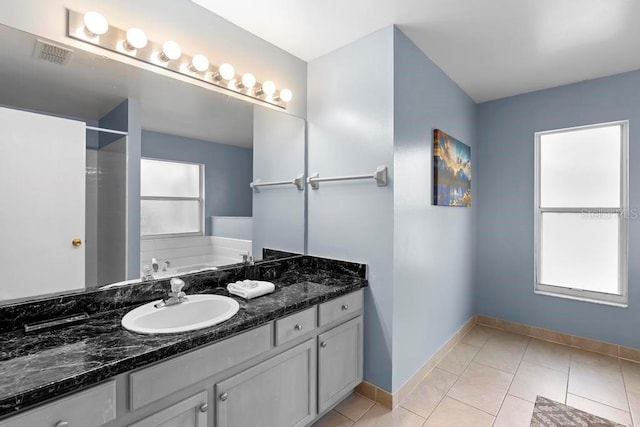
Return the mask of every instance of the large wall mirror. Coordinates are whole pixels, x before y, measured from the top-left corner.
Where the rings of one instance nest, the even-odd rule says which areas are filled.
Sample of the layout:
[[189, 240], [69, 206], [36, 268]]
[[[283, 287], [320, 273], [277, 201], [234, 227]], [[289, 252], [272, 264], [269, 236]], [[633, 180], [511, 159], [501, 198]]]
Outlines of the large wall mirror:
[[288, 181], [305, 172], [305, 120], [184, 81], [76, 49], [71, 49], [6, 26], [0, 26], [3, 48], [0, 55], [0, 257], [3, 283], [0, 287], [0, 305], [43, 296], [134, 283], [143, 277], [150, 280], [238, 263], [251, 256], [260, 261], [263, 248], [303, 254], [305, 245], [305, 193], [294, 185], [261, 187], [259, 192], [250, 188], [250, 182]]

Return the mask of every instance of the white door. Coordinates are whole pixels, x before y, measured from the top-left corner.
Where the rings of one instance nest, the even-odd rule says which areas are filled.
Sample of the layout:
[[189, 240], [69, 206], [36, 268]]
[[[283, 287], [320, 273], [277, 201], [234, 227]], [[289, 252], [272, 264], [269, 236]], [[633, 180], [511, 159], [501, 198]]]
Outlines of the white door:
[[[0, 278], [0, 300], [11, 299], [75, 289], [84, 288], [85, 188], [85, 123], [0, 107]], [[73, 239], [80, 239], [82, 245], [74, 246]]]

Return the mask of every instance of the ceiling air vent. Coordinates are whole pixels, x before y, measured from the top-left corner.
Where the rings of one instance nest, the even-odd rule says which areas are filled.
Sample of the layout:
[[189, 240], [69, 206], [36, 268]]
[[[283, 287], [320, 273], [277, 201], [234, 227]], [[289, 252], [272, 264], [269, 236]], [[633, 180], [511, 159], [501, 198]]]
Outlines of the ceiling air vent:
[[35, 44], [34, 55], [35, 58], [62, 65], [66, 65], [70, 59], [73, 52], [72, 50], [53, 44], [50, 42], [38, 39]]

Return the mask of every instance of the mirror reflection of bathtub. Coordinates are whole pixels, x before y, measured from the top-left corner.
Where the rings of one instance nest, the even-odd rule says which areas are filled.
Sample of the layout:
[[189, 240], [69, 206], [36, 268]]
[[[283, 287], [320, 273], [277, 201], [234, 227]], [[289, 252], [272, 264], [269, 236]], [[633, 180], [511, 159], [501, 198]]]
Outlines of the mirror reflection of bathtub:
[[158, 272], [151, 271], [155, 278], [160, 278], [180, 273], [211, 269], [220, 266], [243, 262], [243, 256], [252, 257], [252, 217], [213, 216], [208, 218], [211, 231], [211, 236], [178, 237], [145, 239], [141, 240], [141, 271], [145, 271], [145, 266], [152, 266], [152, 258], [158, 262]]
[[[148, 266], [154, 279], [161, 279], [170, 277], [180, 274], [218, 269], [216, 267], [243, 262], [243, 255], [248, 257], [252, 255], [252, 217], [213, 216], [208, 219], [211, 226], [212, 236], [176, 237], [145, 239], [141, 240], [141, 272]], [[101, 288], [108, 288], [122, 286], [134, 283], [139, 283], [139, 279], [111, 283]], [[152, 259], [155, 259], [158, 265], [158, 272], [152, 270]]]

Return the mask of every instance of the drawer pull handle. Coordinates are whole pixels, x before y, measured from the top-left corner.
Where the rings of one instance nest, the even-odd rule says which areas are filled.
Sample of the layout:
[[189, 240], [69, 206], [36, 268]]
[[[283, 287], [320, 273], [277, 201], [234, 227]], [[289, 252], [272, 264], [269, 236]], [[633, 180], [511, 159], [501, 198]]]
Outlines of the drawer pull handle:
[[66, 421], [58, 421], [55, 425], [55, 427], [69, 427], [69, 423]]
[[226, 401], [228, 398], [228, 393], [224, 392], [226, 393], [222, 393], [219, 397], [220, 400], [222, 401]]
[[328, 345], [327, 344], [326, 342], [321, 342], [321, 344], [320, 344], [322, 348], [324, 348]]
[[207, 412], [208, 408], [208, 404], [206, 403], [204, 404], [203, 404], [199, 407], [199, 411], [203, 413]]
[[343, 306], [341, 307], [343, 311], [345, 311], [349, 309], [349, 306], [347, 304], [343, 304], [345, 305], [341, 305]]
[[302, 331], [303, 329], [303, 325], [297, 324], [294, 326], [294, 330], [298, 331]]

